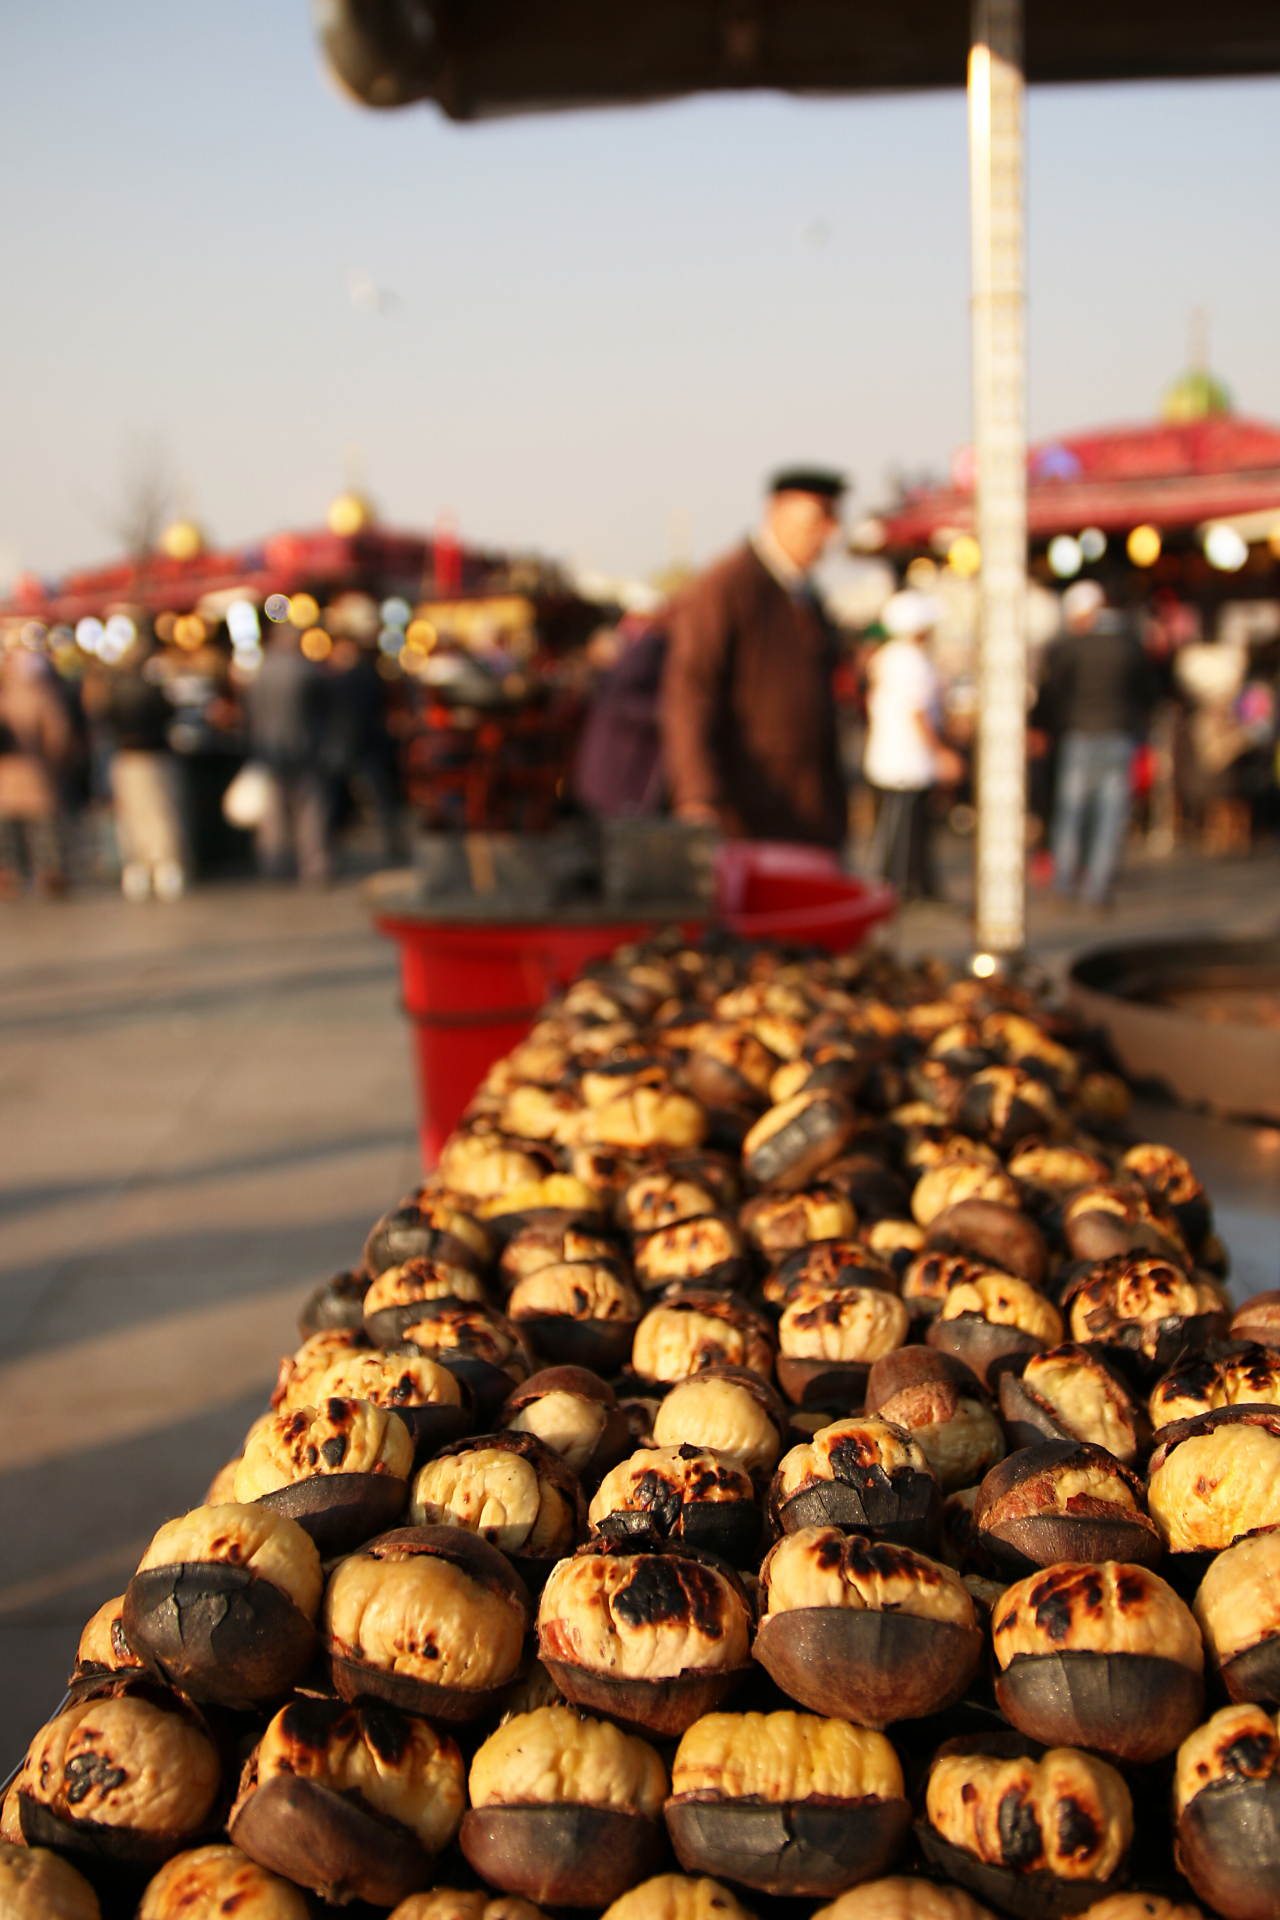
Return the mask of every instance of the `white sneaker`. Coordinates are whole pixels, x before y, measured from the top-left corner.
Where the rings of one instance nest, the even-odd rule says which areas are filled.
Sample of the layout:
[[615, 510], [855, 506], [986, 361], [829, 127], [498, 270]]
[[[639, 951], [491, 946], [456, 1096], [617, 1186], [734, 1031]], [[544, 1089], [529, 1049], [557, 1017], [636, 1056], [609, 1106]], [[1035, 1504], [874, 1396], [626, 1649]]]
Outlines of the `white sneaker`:
[[124, 897], [130, 904], [140, 904], [146, 902], [151, 895], [152, 881], [151, 873], [144, 863], [135, 861], [125, 864], [121, 877], [121, 886]]
[[156, 865], [153, 875], [153, 885], [156, 899], [165, 904], [174, 904], [184, 896], [186, 885], [186, 876], [180, 862], [173, 860], [164, 860]]

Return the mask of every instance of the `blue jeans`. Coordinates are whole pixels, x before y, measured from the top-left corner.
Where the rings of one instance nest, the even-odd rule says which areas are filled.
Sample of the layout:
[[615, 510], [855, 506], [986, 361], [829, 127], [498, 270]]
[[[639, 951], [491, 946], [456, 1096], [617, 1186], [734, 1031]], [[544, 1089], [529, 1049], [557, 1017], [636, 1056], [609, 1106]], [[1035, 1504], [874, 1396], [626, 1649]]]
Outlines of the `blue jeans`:
[[1108, 897], [1123, 848], [1130, 812], [1130, 771], [1135, 742], [1127, 734], [1116, 732], [1094, 734], [1067, 732], [1060, 743], [1053, 829], [1055, 883], [1060, 892], [1073, 892], [1082, 863], [1085, 869], [1081, 895], [1092, 904], [1103, 904]]

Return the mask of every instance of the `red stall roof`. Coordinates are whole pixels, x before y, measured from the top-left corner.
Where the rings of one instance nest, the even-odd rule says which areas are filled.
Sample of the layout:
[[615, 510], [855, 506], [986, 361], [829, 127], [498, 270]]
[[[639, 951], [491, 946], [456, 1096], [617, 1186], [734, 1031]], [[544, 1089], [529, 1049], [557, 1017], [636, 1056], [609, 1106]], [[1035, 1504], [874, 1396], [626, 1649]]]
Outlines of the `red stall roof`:
[[[1280, 516], [1280, 427], [1232, 413], [1191, 422], [1105, 429], [1038, 443], [1028, 453], [1028, 525], [1033, 541], [1094, 526], [1113, 534], [1150, 521], [1163, 531], [1190, 530], [1203, 522], [1272, 509]], [[939, 530], [972, 531], [974, 516], [972, 476], [960, 456], [954, 485], [911, 490], [896, 509], [882, 516], [889, 549], [924, 547]]]

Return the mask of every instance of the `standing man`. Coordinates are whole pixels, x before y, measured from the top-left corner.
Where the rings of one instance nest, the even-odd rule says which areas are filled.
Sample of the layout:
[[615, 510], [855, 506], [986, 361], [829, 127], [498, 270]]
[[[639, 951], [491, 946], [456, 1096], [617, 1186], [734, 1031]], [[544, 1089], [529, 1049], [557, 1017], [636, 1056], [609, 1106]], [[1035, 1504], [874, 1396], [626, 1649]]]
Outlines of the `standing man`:
[[1130, 624], [1108, 605], [1097, 581], [1077, 581], [1063, 596], [1064, 634], [1049, 648], [1044, 694], [1048, 717], [1060, 743], [1053, 832], [1055, 886], [1061, 894], [1074, 894], [1082, 865], [1081, 898], [1098, 909], [1107, 906], [1124, 844], [1131, 805], [1130, 778], [1134, 750], [1145, 733], [1156, 694], [1155, 675]]
[[251, 752], [272, 774], [271, 798], [256, 835], [259, 866], [265, 878], [280, 879], [288, 873], [290, 852], [295, 856], [299, 878], [306, 884], [324, 885], [331, 876], [330, 823], [330, 784], [324, 762], [331, 685], [320, 669], [302, 654], [299, 633], [288, 622], [276, 627], [268, 642], [259, 672], [246, 693]]
[[762, 525], [749, 540], [699, 578], [672, 609], [660, 700], [660, 724], [673, 810], [678, 818], [746, 837], [841, 847], [846, 833], [846, 797], [839, 759], [832, 681], [836, 642], [809, 575], [837, 529], [845, 480], [832, 472], [796, 468], [774, 477]]

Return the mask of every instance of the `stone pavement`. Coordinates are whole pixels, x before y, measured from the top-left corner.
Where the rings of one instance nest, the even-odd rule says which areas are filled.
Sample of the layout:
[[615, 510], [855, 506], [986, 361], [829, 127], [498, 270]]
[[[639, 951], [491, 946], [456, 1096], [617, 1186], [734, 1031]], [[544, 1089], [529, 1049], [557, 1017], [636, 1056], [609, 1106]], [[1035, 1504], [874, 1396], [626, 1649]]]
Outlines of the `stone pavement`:
[[[0, 1418], [0, 1778], [59, 1698], [82, 1623], [123, 1585], [159, 1522], [195, 1502], [266, 1401], [278, 1356], [296, 1344], [295, 1316], [309, 1286], [357, 1257], [370, 1222], [417, 1177], [414, 1099], [392, 949], [375, 937], [354, 884], [319, 895], [241, 885], [206, 888], [174, 908], [132, 908], [101, 890], [0, 911]], [[1183, 861], [1131, 868], [1117, 913], [1105, 923], [1035, 898], [1031, 942], [1052, 965], [1101, 939], [1162, 930], [1268, 931], [1280, 920], [1280, 858], [1225, 862]], [[1279, 1283], [1280, 1130], [1231, 1127], [1196, 1116], [1154, 1112], [1150, 1126], [1187, 1149], [1214, 1190], [1244, 1292]], [[907, 951], [967, 952], [968, 927], [962, 908], [925, 906], [906, 912], [891, 937]], [[963, 901], [963, 849], [952, 849], [952, 888]]]

